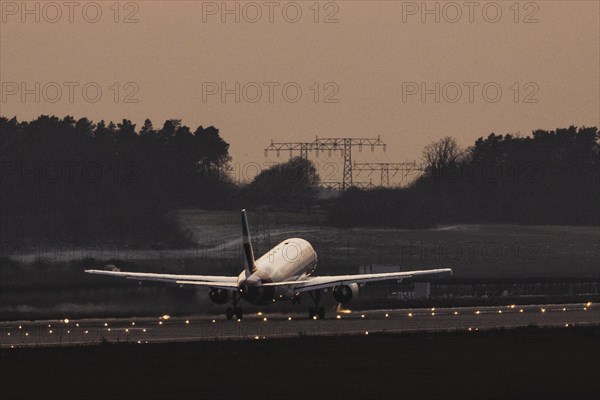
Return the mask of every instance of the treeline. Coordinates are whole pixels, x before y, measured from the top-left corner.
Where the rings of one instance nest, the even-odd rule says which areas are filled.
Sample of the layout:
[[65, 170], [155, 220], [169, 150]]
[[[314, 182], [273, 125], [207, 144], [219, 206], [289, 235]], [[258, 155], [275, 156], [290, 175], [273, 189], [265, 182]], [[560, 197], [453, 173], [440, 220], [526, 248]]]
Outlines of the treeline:
[[71, 117], [60, 118], [43, 115], [31, 122], [19, 122], [15, 119], [0, 118], [1, 160], [1, 233], [4, 240], [45, 239], [57, 240], [100, 241], [109, 238], [130, 243], [164, 240], [183, 241], [174, 225], [167, 217], [168, 211], [184, 207], [215, 208], [231, 195], [233, 185], [227, 177], [226, 170], [229, 160], [229, 145], [220, 137], [218, 129], [198, 127], [193, 131], [178, 120], [168, 120], [157, 130], [148, 119], [139, 130], [128, 119], [118, 123], [93, 122], [85, 118], [77, 120]]
[[42, 115], [29, 123], [0, 117], [1, 174], [0, 207], [0, 231], [3, 241], [47, 240], [97, 243], [108, 239], [142, 246], [158, 241], [185, 246], [186, 237], [169, 217], [171, 211], [183, 208], [219, 209], [266, 208], [305, 212], [321, 206], [327, 210], [332, 224], [339, 226], [379, 226], [417, 228], [449, 223], [498, 223], [600, 225], [600, 137], [597, 128], [570, 128], [553, 131], [536, 130], [526, 137], [493, 134], [462, 150], [453, 138], [446, 137], [427, 146], [423, 152], [424, 174], [409, 187], [392, 189], [350, 190], [338, 198], [319, 199], [318, 176], [314, 163], [297, 157], [263, 171], [250, 183], [236, 184], [229, 178], [229, 144], [222, 139], [215, 127], [190, 129], [178, 120], [168, 120], [158, 129], [147, 119], [139, 129], [127, 119], [118, 123]]
[[332, 222], [340, 226], [363, 226], [424, 227], [447, 223], [505, 223], [573, 225], [600, 225], [600, 192], [599, 135], [597, 127], [579, 128], [572, 127], [551, 131], [537, 130], [527, 137], [491, 134], [486, 138], [479, 138], [472, 147], [464, 150], [459, 148], [454, 139], [447, 137], [426, 147], [422, 156], [426, 173], [409, 187], [400, 189], [352, 190], [345, 193], [337, 203], [330, 207]]

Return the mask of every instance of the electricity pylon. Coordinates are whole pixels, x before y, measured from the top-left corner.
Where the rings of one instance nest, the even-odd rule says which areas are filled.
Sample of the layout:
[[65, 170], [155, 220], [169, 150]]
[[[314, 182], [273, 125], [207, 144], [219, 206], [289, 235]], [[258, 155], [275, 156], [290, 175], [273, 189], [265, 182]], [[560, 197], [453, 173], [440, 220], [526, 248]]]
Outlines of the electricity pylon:
[[277, 143], [272, 141], [270, 145], [265, 149], [265, 155], [271, 151], [275, 151], [278, 157], [281, 151], [289, 151], [291, 157], [295, 151], [300, 151], [300, 157], [305, 159], [308, 158], [308, 152], [315, 151], [317, 156], [320, 151], [327, 151], [330, 156], [333, 151], [340, 151], [343, 159], [343, 170], [341, 186], [342, 192], [353, 186], [353, 179], [352, 148], [357, 147], [361, 151], [364, 146], [370, 147], [372, 152], [377, 147], [382, 147], [385, 152], [386, 146], [379, 137], [376, 138], [351, 138], [347, 137], [335, 138], [317, 138], [312, 142], [281, 142]]

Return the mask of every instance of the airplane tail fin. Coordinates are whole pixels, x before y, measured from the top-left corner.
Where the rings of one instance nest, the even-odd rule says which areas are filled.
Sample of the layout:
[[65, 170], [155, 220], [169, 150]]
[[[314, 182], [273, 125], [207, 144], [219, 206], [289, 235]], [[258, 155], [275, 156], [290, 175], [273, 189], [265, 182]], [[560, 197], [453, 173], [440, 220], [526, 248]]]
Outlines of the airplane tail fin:
[[250, 238], [248, 223], [245, 208], [241, 212], [242, 227], [243, 239], [243, 245], [245, 256], [244, 265], [247, 276], [256, 271], [255, 260], [252, 246]]

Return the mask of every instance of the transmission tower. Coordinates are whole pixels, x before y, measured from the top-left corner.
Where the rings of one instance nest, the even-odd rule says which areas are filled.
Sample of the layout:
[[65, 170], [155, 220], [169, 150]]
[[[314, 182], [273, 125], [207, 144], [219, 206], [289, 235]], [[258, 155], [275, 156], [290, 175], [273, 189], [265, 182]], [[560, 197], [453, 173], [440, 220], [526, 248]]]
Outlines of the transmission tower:
[[379, 137], [375, 138], [317, 138], [312, 142], [284, 142], [278, 143], [271, 141], [271, 143], [265, 150], [265, 156], [270, 151], [275, 151], [278, 157], [281, 151], [289, 151], [291, 157], [295, 151], [300, 151], [300, 157], [306, 159], [309, 151], [314, 151], [318, 154], [319, 151], [328, 151], [329, 155], [335, 151], [341, 151], [343, 162], [343, 172], [341, 186], [342, 192], [353, 186], [353, 179], [352, 148], [357, 147], [360, 152], [364, 146], [370, 147], [372, 152], [377, 147], [382, 147], [385, 152], [386, 146]]
[[354, 170], [357, 171], [357, 175], [364, 171], [368, 171], [371, 173], [376, 172], [380, 172], [381, 178], [381, 186], [385, 187], [389, 187], [389, 174], [391, 170], [393, 172], [392, 177], [396, 176], [398, 172], [402, 171], [404, 179], [411, 174], [420, 173], [423, 171], [423, 166], [419, 164], [416, 162], [387, 163], [354, 163]]
[[265, 157], [271, 151], [275, 151], [278, 158], [280, 155], [281, 151], [289, 151], [290, 157], [294, 154], [292, 153], [299, 151], [302, 159], [308, 159], [308, 151], [315, 150], [316, 146], [314, 142], [291, 142], [279, 143], [271, 141], [271, 143], [265, 150]]
[[382, 147], [385, 152], [386, 146], [379, 137], [375, 138], [316, 138], [315, 141], [317, 151], [333, 151], [342, 150], [343, 163], [342, 192], [353, 186], [352, 165], [352, 148], [357, 146], [360, 152], [364, 146], [370, 146], [372, 152], [377, 147]]

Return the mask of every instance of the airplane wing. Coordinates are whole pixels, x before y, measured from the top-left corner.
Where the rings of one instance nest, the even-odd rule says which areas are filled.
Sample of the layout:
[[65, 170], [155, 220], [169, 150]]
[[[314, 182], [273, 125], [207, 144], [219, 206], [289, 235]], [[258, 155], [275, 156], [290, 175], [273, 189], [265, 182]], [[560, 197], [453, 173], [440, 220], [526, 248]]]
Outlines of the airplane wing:
[[194, 281], [182, 280], [178, 280], [174, 282], [179, 285], [191, 285], [209, 287], [213, 288], [231, 290], [236, 291], [238, 290], [238, 286], [237, 282], [212, 281]]
[[140, 281], [155, 281], [178, 284], [180, 285], [189, 284], [203, 286], [207, 286], [222, 289], [237, 290], [237, 277], [233, 276], [192, 275], [169, 274], [149, 273], [128, 272], [101, 270], [95, 270], [85, 270], [86, 273], [122, 277], [128, 279]]
[[[368, 274], [325, 276], [311, 277], [305, 280], [297, 281], [286, 281], [282, 282], [266, 283], [259, 285], [267, 287], [280, 286], [290, 286], [297, 293], [327, 288], [345, 284], [358, 283], [363, 283], [376, 281], [411, 278], [417, 276], [447, 274], [451, 274], [452, 270], [448, 268], [441, 269], [421, 270], [400, 272]], [[86, 273], [114, 276], [140, 281], [157, 281], [182, 285], [189, 285], [209, 287], [234, 291], [238, 289], [237, 277], [229, 276], [191, 275], [144, 273], [98, 270], [85, 270]]]
[[452, 274], [452, 270], [448, 268], [440, 268], [442, 269], [421, 270], [401, 272], [351, 275], [325, 276], [312, 277], [305, 280], [299, 281], [278, 282], [261, 284], [264, 286], [288, 286], [293, 287], [296, 293], [332, 287], [345, 284], [358, 283], [363, 283], [377, 281], [409, 278], [417, 276], [429, 275]]

